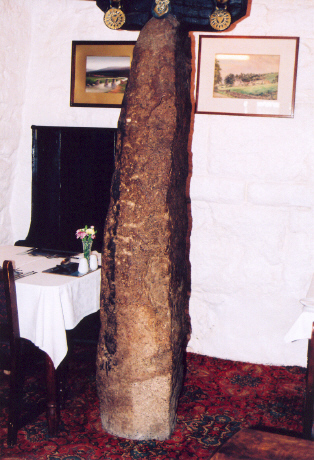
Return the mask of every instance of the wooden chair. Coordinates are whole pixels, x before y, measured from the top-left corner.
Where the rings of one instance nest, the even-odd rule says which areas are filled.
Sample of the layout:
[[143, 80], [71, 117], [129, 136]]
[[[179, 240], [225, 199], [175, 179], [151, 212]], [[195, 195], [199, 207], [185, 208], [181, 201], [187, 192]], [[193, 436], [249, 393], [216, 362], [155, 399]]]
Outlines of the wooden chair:
[[17, 442], [17, 432], [19, 401], [19, 387], [20, 381], [19, 377], [20, 363], [20, 350], [21, 348], [17, 305], [13, 265], [11, 261], [4, 261], [1, 273], [2, 289], [4, 286], [6, 309], [6, 315], [2, 311], [0, 327], [0, 336], [2, 342], [8, 341], [9, 345], [8, 359], [5, 363], [6, 370], [10, 372], [9, 408], [8, 409], [8, 429], [7, 442], [10, 447]]
[[[27, 350], [35, 360], [39, 358], [38, 349], [30, 342], [20, 337], [18, 313], [13, 265], [12, 261], [3, 261], [3, 268], [0, 272], [0, 295], [2, 299], [1, 305], [3, 308], [3, 289], [6, 307], [6, 312], [0, 310], [0, 341], [7, 346], [5, 351], [7, 356], [1, 363], [1, 368], [9, 372], [10, 376], [8, 416], [8, 429], [7, 442], [8, 446], [12, 446], [16, 444], [17, 440], [17, 434], [19, 427], [19, 419], [21, 395], [22, 380], [21, 352], [24, 352], [24, 345], [28, 345]], [[47, 354], [43, 353], [44, 357], [43, 367], [46, 362], [45, 376], [47, 389], [47, 401], [46, 405], [49, 436], [55, 436], [57, 432], [59, 411], [60, 395], [64, 398], [65, 380], [65, 370], [66, 366], [61, 366], [58, 374], [55, 370], [51, 359]]]

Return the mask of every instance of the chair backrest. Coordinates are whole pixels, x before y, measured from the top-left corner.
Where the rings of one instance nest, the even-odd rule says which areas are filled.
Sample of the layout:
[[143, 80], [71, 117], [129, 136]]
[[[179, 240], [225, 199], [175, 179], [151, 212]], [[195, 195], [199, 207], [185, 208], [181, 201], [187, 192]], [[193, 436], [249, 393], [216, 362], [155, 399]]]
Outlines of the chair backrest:
[[[1, 340], [4, 339], [1, 356], [1, 367], [3, 370], [10, 371], [10, 386], [8, 412], [8, 427], [7, 442], [8, 446], [13, 446], [17, 441], [18, 422], [20, 409], [19, 386], [21, 380], [19, 372], [20, 370], [20, 339], [16, 292], [13, 264], [12, 261], [5, 260], [3, 263], [2, 276], [5, 295], [5, 300], [7, 312], [7, 321], [0, 323]], [[4, 346], [9, 343], [9, 351], [7, 359], [5, 359], [6, 351]], [[3, 301], [3, 295], [1, 299]]]
[[3, 279], [5, 295], [7, 312], [8, 324], [9, 332], [11, 336], [10, 338], [14, 340], [20, 338], [19, 326], [18, 313], [16, 295], [16, 291], [14, 273], [13, 265], [12, 261], [5, 260], [3, 263]]

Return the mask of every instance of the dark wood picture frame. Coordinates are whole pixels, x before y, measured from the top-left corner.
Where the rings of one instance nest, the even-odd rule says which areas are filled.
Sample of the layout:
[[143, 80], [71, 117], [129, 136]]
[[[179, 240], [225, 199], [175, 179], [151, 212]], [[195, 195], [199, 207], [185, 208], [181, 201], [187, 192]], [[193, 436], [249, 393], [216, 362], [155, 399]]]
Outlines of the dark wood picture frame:
[[[71, 107], [121, 107], [122, 102], [124, 95], [124, 90], [132, 60], [134, 46], [136, 42], [126, 41], [72, 41], [71, 87], [70, 104]], [[92, 63], [94, 70], [88, 68]], [[114, 88], [110, 87], [108, 90], [109, 85], [114, 85]]]
[[196, 102], [196, 113], [205, 114], [293, 118], [294, 114], [299, 38], [295, 37], [275, 37], [211, 35], [199, 35], [199, 45]]

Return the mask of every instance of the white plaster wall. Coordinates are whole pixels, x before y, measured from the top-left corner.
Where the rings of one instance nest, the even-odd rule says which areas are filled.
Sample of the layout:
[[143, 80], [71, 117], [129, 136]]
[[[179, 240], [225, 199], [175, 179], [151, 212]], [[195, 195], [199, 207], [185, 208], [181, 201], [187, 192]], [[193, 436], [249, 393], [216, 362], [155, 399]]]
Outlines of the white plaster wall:
[[[10, 206], [14, 182], [16, 175], [19, 148], [22, 129], [22, 115], [26, 89], [26, 77], [30, 48], [31, 33], [30, 22], [30, 13], [26, 0], [15, 2], [8, 0], [2, 0], [1, 4], [0, 25], [0, 125], [0, 230], [0, 244], [8, 244], [12, 242], [13, 234]], [[20, 23], [19, 18], [23, 18], [21, 27], [17, 27]]]
[[[253, 0], [250, 17], [240, 22], [229, 35], [300, 36], [300, 48], [295, 115], [293, 119], [263, 118], [211, 115], [195, 115], [192, 141], [193, 173], [191, 183], [192, 216], [193, 222], [191, 241], [192, 289], [190, 308], [193, 329], [189, 348], [195, 352], [228, 359], [277, 364], [306, 364], [306, 341], [284, 344], [283, 337], [301, 310], [299, 299], [305, 296], [314, 270], [314, 221], [313, 202], [314, 172], [313, 111], [314, 104], [312, 79], [314, 68], [314, 5], [312, 0]], [[30, 220], [31, 180], [31, 125], [103, 126], [116, 127], [120, 109], [83, 108], [70, 107], [71, 40], [137, 40], [138, 32], [111, 31], [102, 24], [103, 13], [91, 2], [75, 0], [2, 0], [0, 24], [1, 56], [0, 155], [0, 223], [1, 227], [0, 244], [11, 243], [27, 235]], [[197, 46], [199, 34], [194, 33]]]
[[314, 269], [314, 117], [313, 75], [314, 71], [314, 5], [312, 1], [286, 0], [253, 0], [250, 17], [240, 22], [229, 35], [287, 36], [300, 36], [300, 45], [295, 114], [293, 119], [244, 117], [213, 115], [195, 115], [193, 142], [193, 173], [191, 183], [191, 191], [193, 224], [191, 242], [192, 288], [190, 307], [192, 322], [192, 336], [189, 346], [195, 352], [228, 359], [277, 364], [295, 364], [306, 365], [306, 340], [285, 345], [283, 337], [301, 311], [300, 298], [305, 297]]

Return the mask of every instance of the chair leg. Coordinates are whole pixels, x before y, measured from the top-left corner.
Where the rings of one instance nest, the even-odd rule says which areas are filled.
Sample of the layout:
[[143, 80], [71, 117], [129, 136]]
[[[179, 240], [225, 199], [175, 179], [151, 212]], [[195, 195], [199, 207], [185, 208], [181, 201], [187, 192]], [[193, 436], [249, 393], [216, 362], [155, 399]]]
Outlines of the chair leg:
[[306, 439], [314, 439], [313, 424], [314, 416], [313, 418], [314, 402], [314, 322], [313, 324], [312, 333], [311, 338], [308, 345], [308, 359], [306, 381], [306, 395], [304, 411], [303, 434]]
[[18, 417], [20, 402], [20, 388], [21, 384], [20, 367], [20, 340], [15, 339], [11, 346], [11, 363], [10, 382], [9, 399], [8, 422], [8, 431], [7, 442], [8, 446], [12, 446], [16, 444], [17, 440], [18, 422]]

